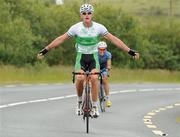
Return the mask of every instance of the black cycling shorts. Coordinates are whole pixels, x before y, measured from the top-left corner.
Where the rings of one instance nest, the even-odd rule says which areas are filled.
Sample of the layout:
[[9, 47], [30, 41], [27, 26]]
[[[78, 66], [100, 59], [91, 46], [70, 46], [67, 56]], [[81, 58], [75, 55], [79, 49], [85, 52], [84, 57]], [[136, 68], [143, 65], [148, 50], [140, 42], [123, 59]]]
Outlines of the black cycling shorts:
[[88, 71], [86, 70], [91, 71], [92, 69], [96, 69], [99, 70], [100, 66], [99, 68], [99, 64], [98, 53], [90, 54], [83, 54], [78, 52], [76, 57], [75, 70], [77, 72], [81, 69], [85, 71]]

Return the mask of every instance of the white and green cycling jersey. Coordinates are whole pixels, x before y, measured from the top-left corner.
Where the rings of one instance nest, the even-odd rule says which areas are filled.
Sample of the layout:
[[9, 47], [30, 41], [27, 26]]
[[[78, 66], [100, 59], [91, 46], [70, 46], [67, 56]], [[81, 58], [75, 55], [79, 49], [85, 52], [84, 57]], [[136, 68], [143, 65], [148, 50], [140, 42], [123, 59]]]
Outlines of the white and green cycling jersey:
[[72, 37], [74, 36], [76, 40], [76, 46], [77, 52], [79, 52], [83, 54], [92, 54], [99, 51], [97, 45], [100, 40], [100, 36], [105, 36], [108, 32], [106, 28], [106, 27], [101, 24], [94, 22], [92, 22], [92, 26], [88, 28], [84, 26], [83, 22], [80, 22], [76, 24], [72, 26], [71, 26], [67, 33], [70, 37]]

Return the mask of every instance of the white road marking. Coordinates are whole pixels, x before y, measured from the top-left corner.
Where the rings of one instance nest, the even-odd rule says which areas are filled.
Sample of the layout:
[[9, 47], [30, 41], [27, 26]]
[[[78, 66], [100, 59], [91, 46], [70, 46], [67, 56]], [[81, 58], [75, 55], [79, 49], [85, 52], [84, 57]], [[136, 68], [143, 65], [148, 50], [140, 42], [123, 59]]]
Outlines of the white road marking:
[[[11, 107], [15, 106], [20, 105], [31, 103], [46, 102], [46, 101], [59, 100], [69, 98], [76, 97], [76, 95], [74, 94], [70, 95], [57, 97], [55, 97], [44, 99], [32, 100], [24, 102], [17, 102], [8, 104], [4, 104], [0, 105], [0, 109], [4, 108]], [[180, 90], [180, 88], [156, 88], [152, 89], [134, 89], [124, 90], [116, 91], [112, 91], [111, 94], [125, 93], [134, 92], [143, 92], [150, 91], [154, 91], [159, 90], [157, 91], [163, 90], [161, 91], [168, 90]], [[16, 87], [16, 85], [6, 85], [8, 86], [4, 86], [7, 87]], [[173, 104], [176, 106], [180, 106], [180, 103], [175, 103], [177, 104]], [[41, 85], [49, 85], [45, 83], [40, 83], [42, 84], [38, 84]]]
[[62, 97], [57, 97], [49, 98], [47, 99], [51, 101], [52, 100], [57, 100], [64, 99], [66, 97], [64, 96], [60, 96]]
[[166, 108], [159, 108], [160, 111], [162, 111], [166, 110]]
[[166, 90], [174, 90], [174, 88], [158, 88], [157, 91]]
[[150, 122], [152, 120], [150, 119], [143, 119], [144, 122]]
[[161, 111], [159, 110], [152, 110], [157, 113]]
[[65, 98], [71, 98], [77, 96], [75, 95], [69, 95], [65, 96]]
[[157, 114], [152, 112], [151, 112], [147, 114], [153, 116]]
[[[156, 125], [152, 125], [152, 120], [151, 122], [152, 116], [153, 116], [157, 113], [152, 113], [155, 112], [160, 112], [165, 111], [165, 110], [174, 108], [180, 106], [180, 103], [177, 103], [173, 105], [164, 106], [166, 107], [160, 107], [157, 111], [157, 109], [152, 111], [152, 112], [147, 113], [146, 117], [145, 115], [144, 117], [143, 121], [144, 119], [144, 123], [148, 128], [152, 129], [153, 128], [157, 128]], [[153, 133], [157, 135], [164, 136], [168, 136], [168, 134], [161, 132], [163, 131], [157, 130], [152, 130]], [[148, 119], [149, 114], [151, 117], [151, 119]]]
[[138, 90], [133, 89], [129, 89], [131, 90], [122, 90], [117, 92], [122, 93], [127, 93], [132, 92], [136, 92]]
[[111, 92], [111, 94], [116, 94], [120, 92], [118, 91], [115, 91]]
[[172, 106], [166, 106], [167, 109], [170, 109], [174, 107], [175, 106], [170, 105]]
[[48, 101], [48, 99], [38, 99], [40, 100], [36, 100], [28, 101], [29, 103], [42, 102]]
[[154, 91], [156, 89], [141, 89], [143, 90], [139, 90], [142, 91]]
[[180, 103], [175, 103], [177, 104], [173, 104], [176, 106], [180, 106]]
[[0, 109], [2, 108], [5, 108], [9, 106], [7, 105], [2, 105], [1, 104]]
[[153, 122], [144, 122], [144, 124], [149, 125], [153, 124], [151, 123]]
[[16, 87], [16, 85], [7, 85], [4, 87], [9, 88]]
[[152, 117], [152, 116], [147, 115], [145, 116], [144, 117], [144, 118], [149, 119], [153, 118]]
[[152, 129], [158, 128], [154, 125], [145, 125], [149, 128], [154, 128]]
[[7, 104], [8, 108], [10, 106], [15, 106], [25, 104], [29, 103], [27, 102], [19, 102], [15, 103]]
[[167, 136], [168, 135], [159, 130], [152, 130], [153, 133], [157, 135], [163, 136]]

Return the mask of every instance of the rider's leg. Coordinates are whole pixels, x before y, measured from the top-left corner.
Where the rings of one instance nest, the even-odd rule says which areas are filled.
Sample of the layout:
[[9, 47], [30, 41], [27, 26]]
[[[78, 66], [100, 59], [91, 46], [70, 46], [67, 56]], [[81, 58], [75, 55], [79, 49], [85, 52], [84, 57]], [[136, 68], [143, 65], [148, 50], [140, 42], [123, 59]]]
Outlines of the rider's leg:
[[[78, 100], [78, 101], [82, 101], [83, 87], [83, 85], [85, 77], [84, 75], [77, 75], [76, 78], [76, 89]], [[78, 71], [83, 73], [85, 71], [82, 70]]]
[[[92, 95], [92, 100], [93, 106], [97, 106], [96, 107], [98, 106], [98, 102], [99, 88], [98, 75], [91, 75], [91, 79], [92, 89], [91, 88]], [[99, 62], [98, 53], [94, 53], [93, 55], [93, 59], [91, 59], [91, 63], [89, 64], [89, 68], [92, 73], [94, 73], [99, 72], [100, 66], [99, 67]]]
[[[98, 95], [99, 88], [98, 84], [99, 86], [98, 79], [98, 75], [91, 75], [91, 79], [92, 91], [92, 100], [94, 103], [98, 102]], [[94, 69], [90, 72], [94, 73], [95, 72], [99, 72], [95, 69]]]
[[[93, 112], [93, 117], [95, 117], [95, 118], [99, 116], [98, 105], [98, 100], [99, 88], [98, 75], [91, 75], [91, 85], [92, 89], [91, 90], [92, 94], [92, 98]], [[97, 69], [94, 69], [90, 72], [94, 72], [92, 73], [97, 72], [98, 72]]]
[[102, 73], [103, 79], [102, 78], [103, 82], [103, 86], [105, 93], [105, 94], [108, 100], [109, 96], [109, 86], [108, 77], [108, 73], [109, 72], [105, 71], [100, 72]]
[[109, 96], [109, 85], [107, 77], [108, 76], [104, 76], [103, 79], [103, 83], [106, 96]]
[[[82, 75], [76, 75], [76, 90], [78, 99], [77, 97], [78, 102], [79, 101], [82, 101], [82, 97], [83, 89], [84, 76]], [[82, 54], [78, 52], [76, 58], [75, 68], [75, 72], [78, 72], [83, 73], [84, 72], [81, 68], [82, 64], [81, 66]]]
[[[81, 115], [82, 113], [81, 106], [82, 108], [82, 99], [83, 89], [84, 79], [84, 75], [77, 75], [76, 78], [76, 85], [77, 99], [77, 106], [76, 113], [77, 115]], [[79, 72], [83, 72], [81, 69]]]
[[104, 76], [103, 79], [104, 90], [107, 97], [109, 97], [109, 84], [107, 76]]
[[112, 103], [110, 100], [109, 95], [109, 84], [107, 76], [104, 76], [103, 79], [103, 83], [106, 96], [107, 101], [106, 102], [106, 106], [109, 107], [113, 104]]
[[[77, 99], [77, 106], [76, 113], [77, 115], [81, 115], [82, 114], [81, 110], [82, 104], [82, 100], [83, 88], [84, 80], [85, 76], [81, 75], [76, 75], [76, 85]], [[75, 67], [75, 72], [84, 72], [81, 68], [81, 63], [82, 55], [81, 53], [77, 53]]]

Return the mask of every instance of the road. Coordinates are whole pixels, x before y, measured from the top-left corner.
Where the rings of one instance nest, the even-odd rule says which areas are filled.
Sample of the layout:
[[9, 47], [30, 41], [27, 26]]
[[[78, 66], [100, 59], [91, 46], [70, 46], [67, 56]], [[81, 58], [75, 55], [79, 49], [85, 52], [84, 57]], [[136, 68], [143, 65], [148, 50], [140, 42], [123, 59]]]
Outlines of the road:
[[85, 134], [85, 124], [81, 117], [75, 115], [76, 98], [73, 84], [40, 84], [38, 85], [9, 85], [0, 87], [0, 137], [81, 137], [153, 137], [163, 136], [176, 137], [180, 137], [180, 124], [177, 120], [180, 115], [180, 84], [111, 84], [111, 99], [113, 103], [112, 107], [107, 109], [106, 113], [101, 113], [99, 118], [90, 120], [90, 134]]

